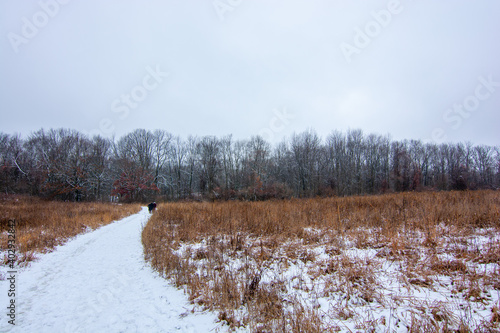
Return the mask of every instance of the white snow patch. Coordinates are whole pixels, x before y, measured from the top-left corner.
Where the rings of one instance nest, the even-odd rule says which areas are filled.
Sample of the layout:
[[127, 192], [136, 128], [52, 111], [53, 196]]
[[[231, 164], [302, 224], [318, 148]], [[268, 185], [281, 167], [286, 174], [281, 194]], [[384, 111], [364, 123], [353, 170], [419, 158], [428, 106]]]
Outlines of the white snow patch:
[[[214, 313], [201, 312], [188, 303], [187, 296], [180, 290], [175, 288], [153, 271], [144, 260], [141, 239], [142, 228], [150, 216], [145, 206], [141, 212], [77, 237], [54, 251], [43, 255], [28, 267], [19, 270], [16, 275], [16, 315], [15, 326], [9, 324], [6, 309], [10, 301], [7, 295], [10, 283], [6, 280], [0, 281], [0, 305], [1, 307], [0, 332], [208, 332], [220, 329], [220, 324], [216, 323], [217, 317]], [[0, 267], [0, 277], [8, 271], [8, 267]]]

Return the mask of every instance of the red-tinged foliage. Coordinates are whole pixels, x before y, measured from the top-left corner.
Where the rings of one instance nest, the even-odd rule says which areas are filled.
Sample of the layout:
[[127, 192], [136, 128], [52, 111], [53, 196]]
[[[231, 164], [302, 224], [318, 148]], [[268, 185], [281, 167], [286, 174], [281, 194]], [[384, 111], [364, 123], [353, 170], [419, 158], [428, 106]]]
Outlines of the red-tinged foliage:
[[153, 181], [153, 176], [142, 168], [132, 168], [122, 172], [119, 178], [113, 184], [113, 189], [110, 195], [119, 195], [123, 201], [129, 202], [144, 201], [148, 200], [154, 193], [160, 191]]

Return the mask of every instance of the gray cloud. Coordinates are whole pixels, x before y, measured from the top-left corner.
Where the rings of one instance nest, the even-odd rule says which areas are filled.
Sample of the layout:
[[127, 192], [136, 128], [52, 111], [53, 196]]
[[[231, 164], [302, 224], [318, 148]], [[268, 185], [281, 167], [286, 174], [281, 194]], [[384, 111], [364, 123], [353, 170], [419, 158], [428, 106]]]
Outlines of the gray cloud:
[[[273, 139], [312, 127], [324, 136], [336, 129], [361, 128], [367, 132], [389, 133], [396, 139], [471, 141], [475, 143], [499, 144], [498, 125], [500, 118], [500, 88], [493, 92], [457, 126], [445, 116], [447, 110], [474, 93], [479, 77], [491, 77], [500, 83], [500, 20], [500, 2], [443, 1], [347, 1], [223, 0], [192, 3], [178, 0], [141, 2], [137, 1], [77, 1], [47, 0], [18, 2], [0, 1], [0, 109], [2, 113], [1, 131], [26, 135], [39, 128], [68, 127], [83, 131], [99, 130], [103, 118], [111, 121], [115, 134], [121, 135], [136, 128], [163, 128], [181, 136], [234, 133], [235, 137], [247, 138], [268, 127], [277, 110], [286, 108], [296, 116]], [[112, 108], [113, 102], [142, 84], [148, 67], [169, 71], [169, 76], [124, 117]], [[370, 41], [347, 61], [341, 46], [344, 42], [354, 46], [360, 30]], [[396, 5], [400, 9], [388, 19], [382, 15]], [[446, 138], [433, 136], [434, 129], [441, 129]], [[221, 13], [215, 4], [227, 9]]]

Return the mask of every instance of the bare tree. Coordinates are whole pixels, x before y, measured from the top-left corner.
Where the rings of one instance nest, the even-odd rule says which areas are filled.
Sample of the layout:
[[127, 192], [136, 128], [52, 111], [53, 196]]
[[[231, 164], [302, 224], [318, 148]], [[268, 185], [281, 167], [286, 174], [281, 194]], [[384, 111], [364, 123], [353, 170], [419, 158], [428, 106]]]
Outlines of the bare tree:
[[200, 186], [200, 190], [205, 191], [210, 195], [213, 195], [213, 191], [218, 185], [218, 179], [220, 168], [220, 154], [221, 148], [220, 141], [216, 137], [212, 136], [204, 136], [198, 144], [198, 148], [199, 158], [201, 170]]
[[270, 144], [264, 140], [261, 136], [254, 136], [248, 141], [247, 146], [247, 159], [248, 167], [250, 172], [250, 176], [251, 182], [254, 182], [257, 178], [263, 181], [267, 181], [267, 172], [269, 159], [269, 155], [271, 150]]
[[319, 174], [318, 163], [321, 143], [319, 138], [314, 131], [310, 130], [299, 134], [293, 134], [291, 142], [291, 148], [295, 164], [294, 163], [295, 169], [296, 187], [300, 196], [311, 196], [318, 192], [318, 182], [314, 180]]
[[284, 193], [307, 197], [317, 195], [347, 195], [384, 192], [388, 190], [403, 191], [431, 188], [442, 190], [457, 189], [496, 188], [500, 187], [500, 146], [475, 146], [471, 143], [424, 144], [417, 140], [393, 141], [389, 136], [369, 135], [365, 136], [361, 130], [350, 130], [345, 133], [336, 131], [329, 135], [324, 145], [315, 132], [311, 130], [296, 134], [273, 147], [259, 135], [246, 140], [234, 141], [231, 135], [220, 138], [208, 136], [202, 138], [190, 137], [185, 141], [163, 130], [148, 131], [140, 128], [115, 140], [96, 136], [91, 139], [76, 131], [67, 129], [41, 129], [24, 140], [18, 135], [0, 134], [0, 193], [26, 193], [67, 200], [105, 200], [111, 192], [126, 196], [130, 200], [146, 200], [161, 194], [167, 199], [180, 199], [196, 194], [196, 198], [202, 195], [262, 199], [270, 197], [285, 197]]
[[490, 187], [493, 182], [493, 172], [494, 172], [492, 167], [493, 157], [492, 155], [493, 151], [492, 147], [484, 145], [480, 145], [475, 147], [475, 152], [474, 157], [476, 166], [480, 181], [479, 186], [482, 187]]
[[171, 144], [173, 140], [173, 135], [163, 130], [157, 129], [152, 134], [152, 162], [154, 182], [158, 187], [158, 183], [159, 185], [160, 172], [165, 165], [167, 161], [169, 155], [169, 151], [171, 148]]
[[59, 129], [46, 132], [41, 130], [33, 134], [27, 142], [27, 146], [34, 161], [34, 168], [42, 171], [44, 178], [42, 192], [50, 197], [54, 197], [78, 201], [84, 199], [87, 194], [89, 175], [88, 162], [91, 152], [91, 144], [89, 139], [82, 134], [73, 130]]
[[186, 175], [190, 175], [186, 170], [186, 161], [188, 157], [189, 149], [187, 143], [183, 142], [181, 138], [177, 135], [172, 141], [170, 148], [170, 169], [174, 179], [173, 183], [175, 188], [174, 194], [176, 198], [180, 198], [184, 197], [189, 194], [189, 188], [187, 185], [187, 181], [185, 181]]
[[89, 176], [88, 191], [90, 196], [95, 200], [99, 200], [101, 201], [108, 197], [108, 196], [111, 191], [111, 186], [113, 181], [111, 178], [110, 168], [111, 168], [110, 162], [111, 154], [111, 141], [100, 136], [94, 136], [91, 142], [91, 153], [88, 160], [89, 166]]

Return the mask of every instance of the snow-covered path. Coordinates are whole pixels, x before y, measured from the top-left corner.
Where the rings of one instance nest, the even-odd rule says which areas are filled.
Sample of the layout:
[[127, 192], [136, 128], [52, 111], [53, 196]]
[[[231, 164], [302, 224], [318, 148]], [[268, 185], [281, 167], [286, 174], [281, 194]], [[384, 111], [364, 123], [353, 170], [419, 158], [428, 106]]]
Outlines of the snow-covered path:
[[0, 332], [208, 332], [217, 327], [215, 314], [206, 313], [191, 313], [191, 308], [183, 292], [173, 287], [160, 277], [144, 262], [141, 238], [142, 226], [150, 216], [145, 207], [141, 212], [86, 234], [79, 236], [53, 252], [44, 255], [25, 270], [16, 275], [16, 325], [7, 324], [8, 318], [6, 314], [8, 281], [0, 281], [1, 307]]

